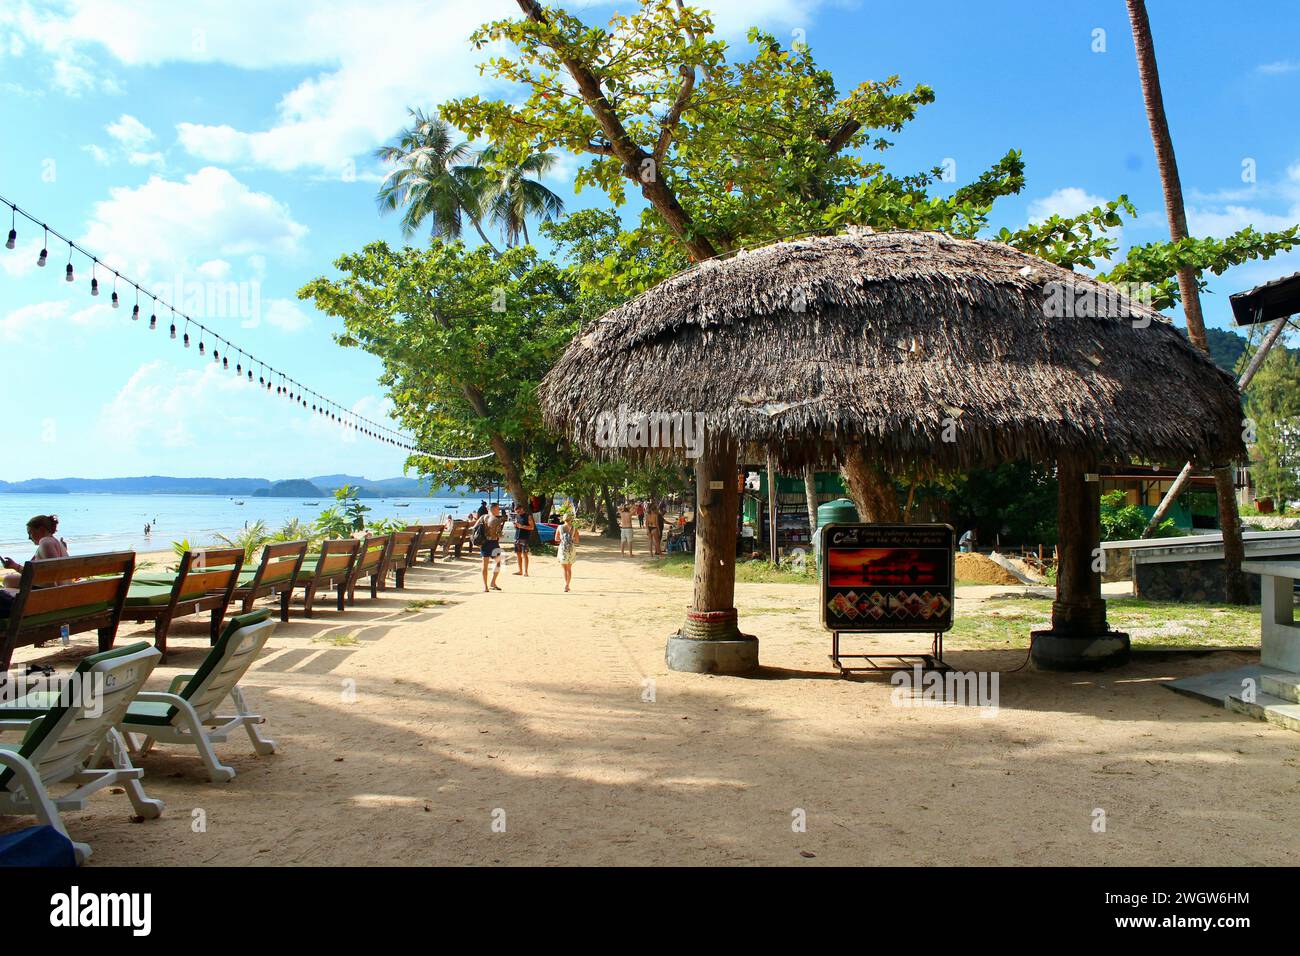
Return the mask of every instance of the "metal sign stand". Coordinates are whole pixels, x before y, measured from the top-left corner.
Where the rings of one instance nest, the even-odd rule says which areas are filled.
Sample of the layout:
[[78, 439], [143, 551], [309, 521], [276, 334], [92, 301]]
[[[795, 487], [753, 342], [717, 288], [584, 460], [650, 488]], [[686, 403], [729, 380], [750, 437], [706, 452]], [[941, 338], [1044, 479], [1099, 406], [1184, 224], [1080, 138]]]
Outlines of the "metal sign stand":
[[[927, 654], [910, 653], [878, 652], [874, 654], [843, 654], [840, 649], [840, 631], [832, 631], [832, 653], [828, 656], [842, 678], [856, 673], [881, 672], [909, 669], [913, 666], [907, 661], [920, 661], [925, 669], [943, 672], [952, 669], [943, 659], [943, 632], [937, 632], [933, 635], [931, 652]], [[866, 662], [861, 666], [851, 666], [844, 664], [845, 660], [860, 660]], [[898, 661], [893, 664], [879, 664], [876, 659]]]

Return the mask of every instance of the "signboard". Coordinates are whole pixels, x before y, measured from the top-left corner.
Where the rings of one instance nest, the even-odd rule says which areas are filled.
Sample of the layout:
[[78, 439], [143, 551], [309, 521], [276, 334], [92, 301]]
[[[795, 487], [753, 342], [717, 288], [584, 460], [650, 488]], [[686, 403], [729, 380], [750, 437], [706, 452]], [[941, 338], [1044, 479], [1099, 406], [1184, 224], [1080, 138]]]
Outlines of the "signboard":
[[954, 590], [955, 530], [947, 524], [827, 524], [821, 531], [821, 618], [824, 629], [840, 632], [923, 632], [940, 633], [952, 627]]

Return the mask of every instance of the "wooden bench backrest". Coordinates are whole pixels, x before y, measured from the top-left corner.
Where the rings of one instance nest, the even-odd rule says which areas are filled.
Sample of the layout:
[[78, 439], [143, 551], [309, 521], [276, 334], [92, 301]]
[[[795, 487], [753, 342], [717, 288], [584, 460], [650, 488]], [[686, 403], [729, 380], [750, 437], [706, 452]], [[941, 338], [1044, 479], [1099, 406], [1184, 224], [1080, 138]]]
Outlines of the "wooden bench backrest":
[[392, 541], [392, 535], [382, 535], [361, 540], [362, 552], [358, 560], [356, 573], [358, 577], [377, 571], [386, 558]]
[[315, 577], [341, 576], [349, 572], [355, 561], [362, 542], [355, 538], [325, 540], [314, 573]]
[[264, 548], [260, 565], [253, 585], [258, 587], [276, 584], [283, 584], [287, 585], [295, 579], [306, 553], [308, 541], [301, 541], [270, 544]]
[[240, 548], [226, 548], [183, 552], [173, 592], [176, 601], [192, 600], [210, 593], [231, 591], [236, 585], [244, 560], [244, 551]]
[[105, 603], [119, 614], [134, 570], [135, 556], [134, 552], [114, 552], [94, 555], [29, 561], [24, 565], [19, 590], [9, 614], [9, 628], [14, 634], [22, 630], [24, 619], [59, 611], [93, 606], [101, 614]]

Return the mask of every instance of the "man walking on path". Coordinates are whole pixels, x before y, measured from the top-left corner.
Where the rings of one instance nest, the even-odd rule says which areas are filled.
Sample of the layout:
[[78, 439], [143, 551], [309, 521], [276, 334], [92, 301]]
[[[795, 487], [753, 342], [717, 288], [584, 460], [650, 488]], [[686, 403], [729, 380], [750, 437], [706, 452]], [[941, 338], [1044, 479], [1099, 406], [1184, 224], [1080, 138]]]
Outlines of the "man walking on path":
[[639, 526], [643, 528], [645, 527], [645, 521], [646, 509], [643, 502], [638, 501], [635, 510]]
[[[493, 503], [488, 514], [482, 515], [476, 521], [473, 534], [478, 542], [482, 559], [482, 574], [485, 592], [492, 590], [502, 590], [496, 582], [503, 563], [503, 553], [501, 548], [500, 539], [505, 520], [498, 503]], [[495, 563], [489, 587], [489, 562]]]
[[514, 528], [515, 534], [514, 547], [518, 568], [514, 575], [529, 576], [529, 562], [530, 554], [529, 550], [530, 536], [536, 525], [533, 517], [523, 504], [516, 505], [514, 520]]
[[632, 522], [633, 516], [632, 507], [625, 501], [619, 512], [620, 538], [620, 555], [634, 556], [633, 546], [634, 538], [634, 531]]

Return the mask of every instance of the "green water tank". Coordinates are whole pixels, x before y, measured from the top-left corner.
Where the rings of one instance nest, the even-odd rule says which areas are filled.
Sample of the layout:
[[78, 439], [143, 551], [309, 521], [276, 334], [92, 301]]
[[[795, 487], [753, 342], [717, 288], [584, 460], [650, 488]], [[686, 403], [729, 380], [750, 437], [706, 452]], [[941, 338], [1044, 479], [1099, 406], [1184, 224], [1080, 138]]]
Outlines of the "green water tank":
[[857, 523], [859, 519], [858, 513], [852, 500], [845, 498], [839, 498], [821, 504], [817, 509], [817, 526], [821, 527], [831, 523]]

